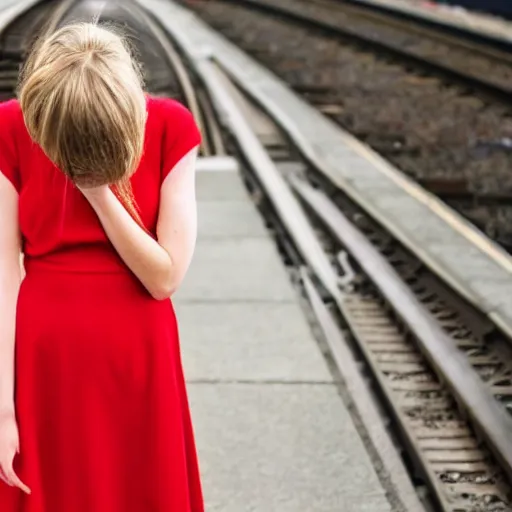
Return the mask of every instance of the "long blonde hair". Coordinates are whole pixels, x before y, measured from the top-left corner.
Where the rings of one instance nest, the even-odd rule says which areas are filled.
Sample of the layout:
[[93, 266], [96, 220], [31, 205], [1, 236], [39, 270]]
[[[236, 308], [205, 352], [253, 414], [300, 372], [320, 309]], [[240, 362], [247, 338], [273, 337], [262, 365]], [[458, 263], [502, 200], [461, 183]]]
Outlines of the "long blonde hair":
[[75, 183], [83, 187], [110, 185], [131, 215], [143, 227], [134, 199], [129, 179], [136, 170], [142, 156], [147, 112], [140, 68], [131, 53], [126, 41], [111, 29], [103, 28], [94, 23], [78, 23], [65, 26], [52, 34], [39, 40], [29, 54], [21, 74], [18, 95], [26, 126], [32, 138], [42, 149], [51, 161]]

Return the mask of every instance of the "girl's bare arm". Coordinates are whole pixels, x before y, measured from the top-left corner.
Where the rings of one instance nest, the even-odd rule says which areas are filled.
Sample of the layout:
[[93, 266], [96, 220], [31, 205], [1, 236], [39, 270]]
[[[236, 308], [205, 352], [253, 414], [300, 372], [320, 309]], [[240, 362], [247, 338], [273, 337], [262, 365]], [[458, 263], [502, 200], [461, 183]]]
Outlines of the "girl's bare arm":
[[170, 297], [181, 283], [190, 264], [194, 250], [197, 233], [197, 210], [195, 192], [195, 166], [197, 155], [196, 147], [179, 161], [165, 179], [161, 187], [161, 196], [156, 240], [144, 231], [128, 213], [108, 187], [100, 187], [93, 189], [81, 189], [96, 212], [110, 241], [126, 264], [138, 278], [154, 298], [162, 300]]
[[19, 437], [15, 414], [14, 393], [14, 361], [16, 309], [21, 281], [21, 267], [20, 263], [21, 245], [21, 240], [18, 217], [18, 194], [9, 180], [0, 171], [0, 478], [10, 485], [15, 486], [27, 493], [32, 491], [19, 479], [13, 468], [13, 460], [16, 453], [20, 450]]
[[16, 307], [21, 280], [20, 256], [21, 252], [21, 240], [18, 219], [18, 194], [11, 183], [4, 175], [0, 173], [0, 414], [14, 410], [14, 351]]

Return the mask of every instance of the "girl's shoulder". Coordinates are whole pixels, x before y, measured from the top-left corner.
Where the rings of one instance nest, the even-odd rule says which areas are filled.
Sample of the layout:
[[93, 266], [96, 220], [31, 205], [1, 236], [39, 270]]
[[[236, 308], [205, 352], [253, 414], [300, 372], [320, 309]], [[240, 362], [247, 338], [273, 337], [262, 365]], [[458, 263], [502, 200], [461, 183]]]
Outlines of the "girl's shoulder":
[[16, 98], [1, 102], [0, 103], [0, 131], [6, 128], [11, 129], [14, 127], [13, 123], [16, 123], [18, 126], [21, 122], [24, 126], [22, 111], [18, 100]]
[[178, 125], [186, 123], [192, 127], [196, 124], [192, 114], [188, 108], [177, 100], [171, 98], [158, 96], [147, 96], [148, 108], [148, 112], [152, 117], [161, 122], [168, 123], [172, 125]]
[[164, 156], [164, 177], [170, 172], [179, 160], [194, 148], [200, 145], [202, 138], [199, 128], [192, 114], [188, 108], [174, 99], [164, 97], [148, 96], [148, 131], [163, 145], [162, 152]]

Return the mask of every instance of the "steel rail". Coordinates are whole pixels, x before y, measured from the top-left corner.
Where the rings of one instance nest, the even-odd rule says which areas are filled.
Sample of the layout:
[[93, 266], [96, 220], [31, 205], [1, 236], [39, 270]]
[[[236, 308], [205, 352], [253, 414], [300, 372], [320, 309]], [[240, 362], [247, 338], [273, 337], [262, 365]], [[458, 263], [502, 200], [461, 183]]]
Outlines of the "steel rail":
[[464, 25], [451, 20], [448, 18], [437, 15], [433, 12], [422, 11], [413, 4], [401, 7], [381, 0], [339, 0], [342, 2], [365, 8], [372, 11], [389, 15], [431, 26], [438, 30], [442, 31], [495, 47], [505, 51], [510, 51], [512, 48], [512, 37], [499, 34], [481, 26], [477, 28], [468, 24]]
[[[250, 136], [246, 133], [250, 130], [235, 112], [238, 108], [229, 97], [228, 93], [222, 88], [222, 82], [213, 78], [217, 72], [215, 66], [207, 59], [199, 64], [198, 69], [202, 70], [201, 75], [216, 104], [224, 119], [224, 123], [238, 143], [245, 157], [249, 162], [262, 183], [266, 194], [271, 200], [275, 208], [277, 202], [280, 206], [278, 212], [288, 234], [300, 249], [305, 260], [309, 262], [315, 260], [304, 253], [304, 232], [310, 232], [310, 222], [307, 218], [305, 223], [302, 219], [296, 219], [291, 227], [288, 221], [283, 217], [288, 217], [293, 207], [283, 198], [286, 194], [276, 188], [281, 187], [275, 183], [285, 181], [278, 177], [274, 179], [264, 175], [268, 173], [279, 173], [277, 166], [268, 166], [262, 170], [261, 157], [254, 157], [263, 148], [255, 135]], [[457, 383], [457, 390], [456, 397], [462, 396], [467, 401], [468, 395], [478, 402], [484, 396], [484, 403], [488, 404], [491, 400], [482, 383], [474, 374], [472, 369], [458, 352], [456, 359], [463, 362], [463, 371], [458, 373], [455, 379], [449, 378], [442, 374], [444, 380], [456, 380], [463, 376], [463, 384]], [[429, 328], [425, 339], [430, 341], [434, 338], [436, 344], [453, 345], [453, 341], [441, 329], [435, 319], [428, 317], [428, 314], [420, 303], [411, 318], [409, 309], [401, 315], [409, 322], [409, 327], [418, 335], [417, 331], [425, 328], [426, 316]], [[484, 424], [487, 436], [492, 429], [490, 436], [494, 436], [493, 442], [498, 438], [503, 442], [503, 437], [499, 435], [500, 424], [493, 425], [493, 419], [504, 412], [495, 404], [491, 404], [485, 412], [486, 416], [478, 425]], [[439, 481], [429, 466], [423, 463], [424, 472], [428, 474], [437, 498], [443, 505], [443, 510], [450, 510], [449, 503]], [[411, 452], [417, 454], [422, 453], [419, 445], [406, 427], [402, 425], [402, 431], [406, 433]], [[345, 313], [345, 294], [335, 288], [334, 298], [340, 310]], [[390, 298], [395, 300], [399, 305], [403, 299], [392, 293]], [[505, 422], [512, 426], [512, 420], [506, 416]], [[379, 266], [374, 265], [377, 275], [381, 270]], [[205, 68], [209, 68], [212, 76], [208, 77]], [[498, 450], [502, 449], [503, 443], [498, 442]], [[443, 334], [443, 338], [437, 338], [439, 331]], [[437, 346], [430, 349], [436, 354]], [[446, 351], [439, 354], [445, 357]], [[318, 271], [313, 270], [318, 278]], [[416, 455], [416, 459], [420, 459], [420, 455]], [[468, 406], [474, 408], [474, 403]], [[378, 258], [383, 259], [379, 253]], [[316, 239], [316, 233], [312, 236]]]
[[[362, 242], [351, 231], [343, 244], [355, 257], [361, 267], [414, 336], [426, 357], [452, 391], [463, 411], [471, 417], [479, 433], [484, 436], [509, 477], [512, 477], [512, 442], [507, 441], [512, 431], [512, 420], [499, 406], [469, 365], [457, 350], [452, 339], [443, 331], [435, 318], [425, 309], [379, 253], [370, 245], [374, 253], [360, 253], [352, 246], [348, 247], [348, 242]], [[342, 313], [348, 296], [338, 288], [340, 280], [318, 239], [317, 233], [312, 228], [311, 218], [291, 191], [287, 183], [242, 115], [220, 78], [222, 72], [214, 63], [206, 48], [199, 49], [201, 58], [197, 53], [198, 49], [183, 48], [184, 53], [192, 58], [194, 69], [208, 92], [223, 125], [228, 130], [257, 177], [286, 231], [315, 275], [333, 297]], [[306, 209], [311, 210], [311, 204], [299, 194]], [[303, 182], [291, 178], [297, 190]], [[312, 241], [312, 246], [306, 245], [308, 240]], [[323, 225], [328, 221], [321, 218]], [[484, 417], [479, 416], [483, 411]]]
[[[216, 88], [220, 89], [222, 85], [221, 81], [210, 80], [206, 79], [205, 84], [212, 95], [216, 105], [224, 119], [225, 126], [228, 127], [233, 136], [236, 140], [244, 155], [250, 163], [253, 162], [251, 166], [259, 177], [266, 194], [275, 206], [275, 200], [279, 197], [275, 189], [272, 189], [272, 180], [262, 180], [260, 175], [261, 169], [256, 169], [262, 164], [254, 163], [254, 157], [247, 156], [246, 152], [250, 139], [245, 137], [247, 134], [241, 132], [247, 131], [248, 127], [243, 127], [238, 123], [233, 121], [234, 109], [239, 107], [233, 105], [227, 97], [228, 93], [225, 91], [212, 92], [211, 87], [213, 83]], [[399, 422], [401, 426], [401, 431], [405, 432], [404, 436], [407, 440], [410, 452], [415, 454], [415, 459], [423, 461], [419, 464], [423, 468], [423, 472], [428, 475], [428, 479], [431, 484], [431, 488], [435, 490], [435, 494], [438, 501], [442, 504], [443, 510], [452, 510], [444, 488], [434, 472], [424, 461], [421, 448], [409, 429], [404, 424], [400, 422], [404, 418], [400, 418]], [[296, 245], [299, 245], [298, 237], [301, 234], [295, 229], [290, 230], [290, 227], [281, 215], [280, 219], [285, 225], [285, 229]], [[334, 298], [341, 312], [346, 312], [345, 303], [345, 294], [337, 289]], [[473, 388], [469, 387], [468, 392], [478, 389], [474, 398], [479, 399], [478, 393], [484, 394], [486, 398], [484, 386], [478, 378], [472, 379], [475, 384]], [[207, 59], [198, 66], [198, 70], [206, 67], [216, 70], [215, 66]], [[339, 341], [339, 336], [337, 341], [331, 339], [329, 344], [331, 348], [331, 353], [336, 353], [332, 347]], [[264, 172], [279, 172], [277, 168], [274, 166], [263, 171]], [[281, 199], [281, 211], [277, 212], [282, 214], [283, 209], [287, 209], [291, 206], [284, 204]], [[252, 144], [258, 147], [259, 143], [257, 137], [253, 135]], [[470, 375], [474, 373], [471, 367], [468, 366], [467, 371]], [[440, 330], [436, 320], [432, 318], [432, 323]], [[303, 227], [306, 231], [310, 230], [309, 223]], [[307, 262], [311, 260], [307, 257], [302, 249], [302, 252]], [[320, 308], [315, 307], [316, 314], [320, 312]], [[308, 296], [311, 297], [311, 289], [308, 289]], [[498, 410], [501, 414], [501, 409], [495, 407], [494, 411]], [[295, 227], [298, 227], [299, 223], [296, 219]], [[422, 314], [425, 310], [421, 305]], [[316, 277], [320, 276], [315, 271]], [[212, 71], [213, 75], [218, 71]], [[322, 328], [327, 329], [326, 324]], [[420, 324], [418, 328], [424, 327]], [[449, 342], [453, 345], [451, 338]], [[242, 139], [246, 139], [245, 144]], [[444, 333], [444, 338], [448, 338]], [[442, 338], [439, 342], [444, 342]], [[462, 357], [458, 355], [459, 360]]]
[[[324, 302], [306, 267], [300, 267], [300, 274], [305, 293], [336, 366], [340, 373], [344, 384], [347, 388], [350, 396], [354, 397], [352, 406], [357, 412], [366, 428], [369, 437], [375, 448], [392, 468], [400, 468], [392, 474], [394, 490], [398, 490], [403, 507], [408, 512], [426, 512], [414, 490], [399, 454], [393, 448], [393, 442], [384, 429], [382, 414], [379, 410], [377, 404], [373, 401], [369, 392], [369, 387], [349, 346], [347, 338], [341, 331], [328, 307]], [[410, 441], [410, 445], [417, 449], [417, 445]], [[438, 484], [435, 489], [440, 491]], [[432, 478], [434, 486], [436, 479]], [[406, 434], [410, 433], [405, 428]]]
[[479, 39], [475, 37], [475, 32], [465, 32], [461, 30], [451, 29], [446, 25], [432, 24], [429, 19], [418, 15], [414, 17], [405, 15], [399, 9], [385, 9], [374, 4], [348, 0], [312, 0], [320, 5], [338, 6], [340, 10], [352, 12], [358, 16], [362, 16], [373, 22], [381, 22], [419, 35], [433, 38], [437, 41], [456, 46], [469, 50], [483, 56], [512, 63], [512, 56], [510, 52], [512, 48], [512, 39], [506, 50], [494, 39]]
[[[302, 156], [315, 170], [348, 196], [398, 240], [422, 261], [432, 272], [438, 276], [453, 289], [477, 308], [481, 306], [467, 286], [453, 275], [424, 247], [418, 245], [396, 225], [386, 218], [379, 209], [346, 180], [342, 174], [337, 172], [336, 167], [322, 156], [304, 135], [301, 130], [273, 97], [266, 94], [252, 83], [244, 80], [236, 66], [232, 66], [222, 55], [213, 55], [215, 61], [236, 85], [267, 113], [298, 149]], [[345, 132], [340, 131], [340, 141], [366, 159], [403, 191], [425, 207], [486, 255], [507, 272], [512, 272], [512, 260], [505, 250], [493, 242], [473, 225], [460, 216], [437, 197], [420, 186], [411, 179], [391, 166], [381, 157], [366, 146]], [[512, 327], [505, 316], [499, 311], [491, 310], [488, 314], [489, 319], [508, 336], [512, 338]], [[180, 36], [182, 48], [187, 51], [187, 44]], [[194, 53], [189, 54], [192, 59], [197, 58]]]
[[53, 33], [57, 29], [59, 24], [75, 2], [77, 0], [64, 0], [55, 8], [48, 23], [45, 28], [45, 35], [49, 35]]
[[377, 287], [396, 313], [414, 335], [423, 353], [436, 370], [440, 378], [445, 381], [469, 415], [473, 423], [485, 437], [491, 449], [512, 481], [512, 418], [496, 402], [493, 396], [478, 377], [466, 359], [461, 355], [454, 342], [443, 330], [433, 316], [424, 307], [391, 266], [366, 238], [343, 214], [329, 198], [299, 178], [290, 178], [293, 187], [302, 199], [338, 240], [352, 255], [366, 274]]
[[287, 228], [293, 235], [304, 259], [309, 263], [324, 286], [332, 296], [337, 297], [340, 293], [338, 286], [338, 276], [334, 271], [324, 251], [304, 210], [279, 172], [263, 146], [250, 127], [234, 101], [226, 90], [218, 76], [218, 68], [208, 59], [204, 59], [196, 69], [206, 87], [215, 105], [222, 110], [221, 121], [229, 130], [243, 152], [244, 156], [268, 191], [273, 206], [281, 216]]
[[[140, 13], [141, 17], [147, 25], [167, 55], [169, 63], [176, 74], [187, 104], [198, 126], [201, 133], [206, 133], [204, 120], [198, 97], [190, 76], [179, 54], [171, 43], [169, 38], [158, 22], [143, 9], [139, 6], [137, 9]], [[204, 156], [211, 156], [213, 151], [208, 140], [204, 137], [201, 144], [201, 149]]]
[[[23, 0], [15, 3], [12, 6], [0, 11], [0, 34], [2, 34], [13, 22], [35, 6], [43, 2], [43, 0]], [[55, 31], [59, 24], [76, 0], [63, 0], [55, 7], [54, 7], [47, 23], [44, 27], [44, 35], [48, 35]]]
[[0, 11], [0, 34], [15, 20], [31, 8], [35, 6], [43, 0], [20, 0], [22, 1], [13, 2], [13, 5], [4, 9]]

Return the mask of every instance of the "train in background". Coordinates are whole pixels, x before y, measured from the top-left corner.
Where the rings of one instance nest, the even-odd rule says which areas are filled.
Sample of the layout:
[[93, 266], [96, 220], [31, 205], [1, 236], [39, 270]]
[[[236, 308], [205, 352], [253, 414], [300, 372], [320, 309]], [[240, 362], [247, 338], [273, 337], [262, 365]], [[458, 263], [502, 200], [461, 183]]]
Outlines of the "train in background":
[[442, 4], [460, 6], [469, 9], [497, 15], [512, 19], [512, 0], [437, 0], [438, 3]]

